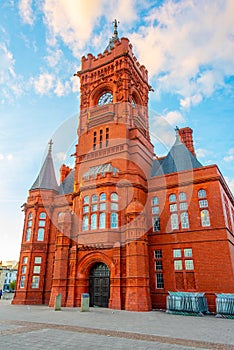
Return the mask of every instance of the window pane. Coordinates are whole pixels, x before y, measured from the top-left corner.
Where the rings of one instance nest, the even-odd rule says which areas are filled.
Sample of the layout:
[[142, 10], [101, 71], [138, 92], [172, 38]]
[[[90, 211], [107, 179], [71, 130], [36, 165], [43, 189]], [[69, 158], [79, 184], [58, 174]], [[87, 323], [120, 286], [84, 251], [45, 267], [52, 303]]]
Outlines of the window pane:
[[38, 230], [37, 241], [43, 241], [44, 239], [44, 228], [39, 228]]
[[83, 216], [82, 229], [84, 231], [88, 230], [88, 215], [84, 215], [86, 216]]
[[23, 260], [23, 264], [27, 264], [28, 258], [29, 257], [24, 257]]
[[30, 227], [32, 226], [32, 220], [29, 220], [27, 226]]
[[95, 205], [92, 205], [91, 210], [92, 208], [92, 212], [96, 212], [97, 210], [97, 204], [93, 204]]
[[102, 229], [106, 227], [106, 214], [105, 213], [101, 213], [99, 219], [99, 227]]
[[23, 274], [27, 273], [26, 272], [27, 267], [26, 266], [22, 266], [22, 272], [21, 270], [22, 274]]
[[111, 228], [117, 228], [118, 226], [118, 214], [116, 213], [111, 213]]
[[182, 260], [175, 260], [174, 263], [174, 269], [177, 270], [182, 270]]
[[41, 259], [43, 258], [39, 257], [35, 257], [34, 262], [36, 264], [41, 264]]
[[31, 233], [31, 228], [28, 228], [26, 232], [26, 241], [30, 241]]
[[153, 231], [155, 232], [160, 231], [160, 218], [158, 216], [154, 216], [156, 217], [153, 217]]
[[40, 219], [46, 219], [46, 213], [45, 212], [41, 212], [39, 216]]
[[160, 270], [162, 270], [162, 260], [157, 260], [155, 266], [157, 271]]
[[106, 210], [106, 203], [100, 203], [100, 209], [101, 211]]
[[20, 288], [24, 288], [25, 280], [25, 276], [21, 276], [20, 283]]
[[32, 288], [38, 288], [39, 286], [39, 276], [33, 276], [32, 281]]
[[182, 256], [181, 249], [174, 249], [173, 252], [173, 256], [174, 258], [181, 257]]
[[184, 256], [187, 257], [192, 257], [192, 249], [191, 248], [187, 248], [185, 249], [184, 250]]
[[118, 210], [118, 203], [111, 203], [111, 210]]
[[179, 200], [181, 201], [185, 201], [186, 199], [186, 193], [184, 192], [180, 192], [179, 196]]
[[210, 221], [209, 214], [208, 210], [202, 210], [201, 212], [201, 216], [202, 226], [205, 227], [210, 226]]
[[155, 250], [154, 253], [154, 257], [157, 258], [162, 258], [162, 250]]
[[111, 201], [118, 201], [118, 197], [117, 193], [112, 193], [111, 196]]
[[94, 229], [98, 228], [97, 227], [97, 214], [92, 214], [91, 217], [91, 230]]
[[188, 214], [187, 212], [183, 212], [182, 214], [181, 212], [181, 224], [182, 228], [189, 228], [189, 223]]
[[37, 265], [35, 265], [34, 268], [33, 273], [40, 273], [41, 266]]
[[95, 193], [93, 196], [92, 194], [92, 202], [97, 202], [98, 201], [98, 197]]
[[171, 223], [172, 231], [174, 229], [178, 229], [178, 215], [176, 214], [172, 214], [171, 217]]
[[208, 201], [206, 200], [200, 200], [199, 203], [200, 208], [207, 207], [208, 207]]
[[106, 201], [106, 194], [105, 193], [101, 193], [100, 196], [100, 201]]
[[158, 214], [159, 212], [159, 207], [157, 206], [153, 207], [152, 208], [152, 214]]
[[85, 213], [89, 212], [89, 206], [83, 206], [83, 213]]
[[180, 202], [180, 209], [181, 211], [186, 210], [187, 210], [188, 207], [186, 202], [182, 202], [181, 204]]
[[28, 218], [28, 219], [32, 219], [33, 217], [33, 215], [30, 211]]
[[89, 196], [85, 196], [83, 200], [84, 205], [85, 204], [89, 204]]
[[159, 201], [158, 202], [158, 197], [153, 197], [152, 199], [152, 203], [153, 207], [154, 205], [158, 205]]
[[193, 270], [194, 268], [193, 260], [185, 260], [185, 269], [188, 270]]
[[203, 189], [202, 189], [198, 191], [198, 197], [201, 198], [205, 198], [206, 196], [206, 191]]
[[164, 288], [164, 283], [163, 274], [161, 273], [157, 273], [156, 276], [156, 287], [157, 289], [161, 289]]
[[39, 220], [39, 226], [43, 226], [44, 228], [46, 221], [44, 220]]
[[170, 212], [174, 212], [177, 211], [177, 204], [171, 204], [170, 207]]
[[169, 197], [169, 202], [176, 202], [176, 195], [175, 194], [171, 194]]

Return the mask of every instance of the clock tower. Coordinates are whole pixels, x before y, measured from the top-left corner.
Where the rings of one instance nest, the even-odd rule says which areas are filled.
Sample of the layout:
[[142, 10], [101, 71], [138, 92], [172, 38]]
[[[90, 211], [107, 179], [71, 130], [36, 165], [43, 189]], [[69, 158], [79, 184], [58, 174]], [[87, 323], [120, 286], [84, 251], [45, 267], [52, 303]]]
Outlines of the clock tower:
[[[76, 148], [76, 157], [73, 202], [73, 211], [78, 219], [79, 233], [77, 237], [81, 264], [78, 268], [83, 271], [82, 262], [85, 254], [82, 250], [86, 247], [89, 251], [90, 263], [88, 270], [96, 263], [105, 263], [110, 271], [110, 293], [109, 306], [113, 308], [124, 308], [130, 310], [146, 311], [151, 309], [147, 244], [144, 208], [147, 200], [148, 184], [147, 180], [149, 176], [153, 155], [153, 146], [150, 142], [148, 120], [148, 94], [151, 88], [148, 82], [147, 69], [138, 62], [132, 51], [132, 46], [127, 38], [118, 38], [117, 23], [115, 19], [114, 24], [114, 33], [105, 51], [96, 57], [90, 54], [82, 58], [81, 70], [76, 73], [80, 80], [81, 89], [80, 108], [80, 121], [78, 131], [79, 142]], [[90, 203], [95, 192], [98, 199], [105, 193], [106, 203]], [[88, 286], [87, 276], [78, 285]], [[80, 293], [87, 292], [87, 288], [80, 288]], [[137, 211], [130, 209], [135, 206], [137, 202]], [[138, 225], [139, 219], [141, 223], [139, 229]], [[105, 212], [100, 209], [105, 207]]]

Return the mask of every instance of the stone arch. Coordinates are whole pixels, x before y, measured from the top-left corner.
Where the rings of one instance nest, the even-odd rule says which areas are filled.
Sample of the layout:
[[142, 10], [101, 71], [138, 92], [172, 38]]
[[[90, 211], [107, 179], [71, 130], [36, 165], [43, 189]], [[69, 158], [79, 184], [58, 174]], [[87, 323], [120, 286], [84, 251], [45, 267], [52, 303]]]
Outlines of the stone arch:
[[89, 276], [89, 273], [92, 267], [97, 263], [101, 262], [105, 264], [106, 264], [110, 271], [110, 275], [112, 276], [114, 272], [114, 264], [111, 258], [109, 258], [106, 254], [99, 252], [90, 252], [81, 259], [78, 265], [78, 277], [85, 277]]
[[93, 108], [93, 106], [97, 106], [99, 97], [105, 92], [111, 92], [114, 96], [113, 85], [114, 84], [108, 83], [104, 83], [102, 84], [101, 84], [93, 90], [90, 96], [90, 104]]
[[142, 99], [141, 98], [139, 94], [136, 89], [133, 89], [132, 94], [132, 98], [133, 98], [136, 105], [143, 105]]

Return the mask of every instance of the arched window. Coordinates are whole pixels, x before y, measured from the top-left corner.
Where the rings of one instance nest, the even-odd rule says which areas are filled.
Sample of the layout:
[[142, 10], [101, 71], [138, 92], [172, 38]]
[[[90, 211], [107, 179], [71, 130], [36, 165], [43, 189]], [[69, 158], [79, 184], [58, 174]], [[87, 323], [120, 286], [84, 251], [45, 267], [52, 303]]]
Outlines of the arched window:
[[46, 219], [46, 213], [45, 212], [41, 212], [39, 216], [40, 219]]
[[175, 202], [176, 202], [176, 195], [175, 194], [171, 194], [169, 197], [169, 202], [172, 202], [170, 203]]
[[171, 226], [172, 230], [178, 229], [178, 215], [174, 213], [175, 214], [171, 214]]
[[118, 201], [118, 194], [116, 193], [112, 193], [111, 196], [111, 201]]
[[179, 201], [186, 201], [186, 193], [184, 192], [180, 192], [179, 195]]
[[111, 215], [111, 221], [110, 225], [111, 223], [111, 228], [118, 228], [118, 213], [114, 212], [112, 212]]
[[91, 217], [91, 230], [98, 228], [97, 227], [97, 214], [92, 214]]
[[198, 198], [205, 198], [206, 196], [206, 191], [204, 189], [200, 189], [198, 192]]
[[99, 220], [99, 228], [102, 229], [106, 228], [106, 215], [103, 211], [103, 213], [100, 213]]
[[158, 205], [159, 203], [158, 197], [153, 197], [152, 200], [152, 206]]
[[203, 227], [206, 227], [210, 226], [210, 222], [209, 211], [207, 210], [202, 210], [200, 214], [201, 216], [201, 222]]
[[82, 226], [82, 230], [84, 231], [88, 230], [89, 226], [88, 219], [88, 215], [84, 215], [83, 217]]
[[98, 200], [98, 196], [95, 194], [93, 194], [92, 197], [92, 203], [99, 201]]
[[44, 228], [38, 228], [37, 241], [43, 241], [44, 239]]
[[33, 217], [33, 215], [31, 211], [28, 216], [28, 220], [31, 220]]
[[189, 228], [189, 222], [188, 213], [186, 212], [182, 212], [180, 216], [181, 218], [181, 225], [182, 229], [187, 228]]
[[106, 194], [105, 193], [101, 193], [100, 196], [100, 201], [106, 201]]
[[89, 196], [85, 196], [83, 200], [83, 204], [89, 204]]

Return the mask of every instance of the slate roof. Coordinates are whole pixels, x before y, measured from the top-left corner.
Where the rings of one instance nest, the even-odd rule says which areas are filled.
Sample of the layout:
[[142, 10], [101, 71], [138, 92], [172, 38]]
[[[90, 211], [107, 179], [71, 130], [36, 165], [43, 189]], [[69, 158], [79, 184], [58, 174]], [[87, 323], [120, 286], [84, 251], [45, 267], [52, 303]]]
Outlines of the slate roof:
[[103, 177], [107, 172], [115, 174], [113, 175], [115, 176], [119, 171], [119, 169], [112, 166], [111, 163], [106, 163], [96, 166], [90, 167], [88, 171], [84, 175], [84, 176], [87, 180], [90, 176], [96, 178], [100, 173]]
[[166, 157], [159, 159], [153, 160], [151, 171], [151, 177], [157, 176], [174, 173], [197, 168], [202, 167], [202, 165], [197, 159], [187, 148], [180, 140], [177, 134], [176, 140]]
[[50, 146], [48, 153], [39, 173], [39, 174], [36, 180], [30, 189], [30, 190], [39, 189], [48, 189], [58, 191], [58, 186], [55, 174], [52, 156], [51, 152], [51, 148]]
[[73, 169], [64, 180], [59, 187], [59, 194], [65, 194], [72, 193], [74, 190], [74, 176], [75, 170]]

